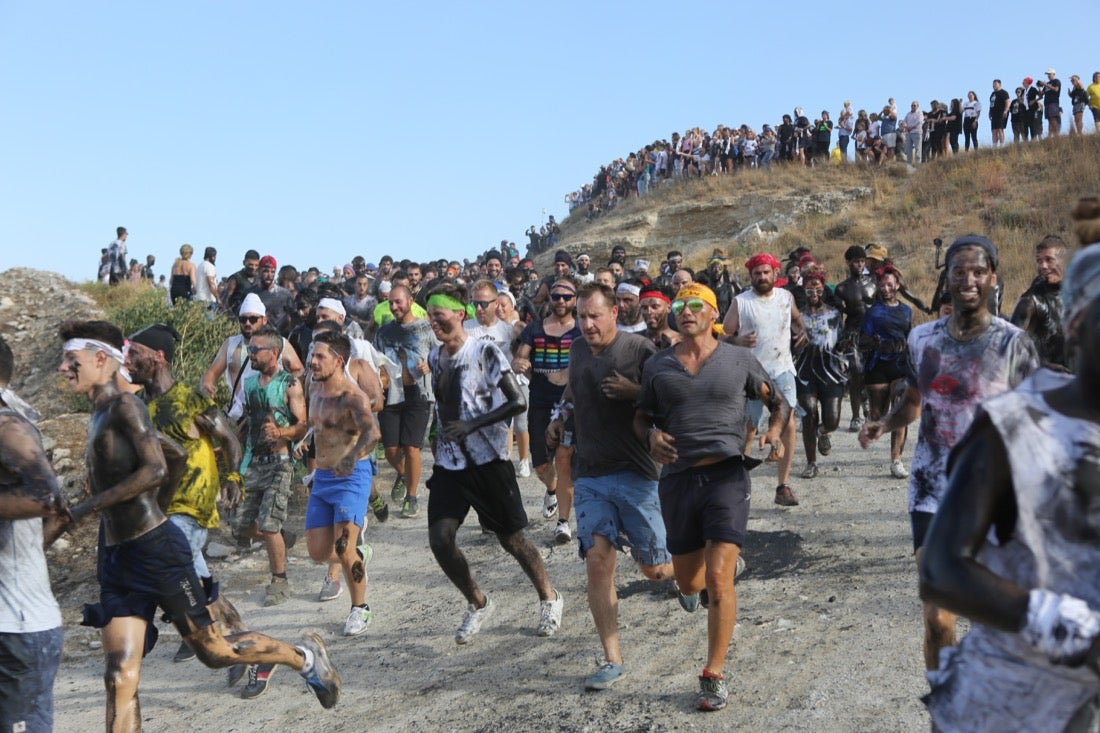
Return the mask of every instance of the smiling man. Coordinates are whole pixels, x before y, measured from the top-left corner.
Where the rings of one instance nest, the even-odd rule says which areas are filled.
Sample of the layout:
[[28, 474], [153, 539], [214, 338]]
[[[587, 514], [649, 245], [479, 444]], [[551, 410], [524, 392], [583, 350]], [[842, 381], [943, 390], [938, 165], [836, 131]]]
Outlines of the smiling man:
[[1066, 244], [1060, 237], [1052, 235], [1046, 237], [1036, 245], [1035, 254], [1037, 276], [1021, 297], [1012, 315], [1011, 322], [1027, 332], [1034, 341], [1044, 366], [1064, 370], [1068, 364], [1062, 318], [1061, 285], [1063, 275]]
[[[915, 327], [908, 336], [907, 389], [886, 417], [864, 424], [859, 436], [860, 445], [865, 448], [882, 435], [906, 425], [920, 417], [918, 440], [912, 459], [909, 488], [909, 506], [915, 558], [918, 564], [926, 533], [947, 487], [947, 462], [949, 453], [969, 427], [981, 400], [1010, 390], [1038, 368], [1038, 355], [1028, 334], [1002, 319], [993, 317], [986, 305], [997, 278], [998, 251], [988, 238], [967, 234], [953, 242], [946, 252], [947, 285], [953, 306], [951, 316]], [[938, 667], [940, 649], [955, 644], [955, 616], [926, 601], [924, 605], [924, 658], [927, 670]]]

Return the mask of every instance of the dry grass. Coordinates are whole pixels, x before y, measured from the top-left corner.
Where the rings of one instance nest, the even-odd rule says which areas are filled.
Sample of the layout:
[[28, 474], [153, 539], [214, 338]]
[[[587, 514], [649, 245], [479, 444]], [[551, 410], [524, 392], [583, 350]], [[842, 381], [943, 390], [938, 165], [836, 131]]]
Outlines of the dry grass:
[[[781, 256], [800, 245], [809, 246], [825, 265], [831, 281], [844, 277], [843, 251], [850, 245], [876, 242], [887, 247], [913, 291], [928, 299], [936, 284], [933, 241], [937, 236], [948, 243], [961, 234], [973, 232], [988, 236], [999, 248], [1007, 309], [1034, 277], [1033, 246], [1047, 234], [1058, 234], [1075, 247], [1070, 210], [1079, 197], [1100, 194], [1100, 134], [1081, 137], [1065, 137], [960, 155], [923, 165], [911, 174], [902, 164], [878, 168], [864, 165], [824, 166], [811, 170], [787, 166], [745, 171], [733, 176], [705, 177], [659, 188], [643, 199], [628, 199], [601, 221], [603, 226], [655, 209], [659, 211], [720, 202], [734, 204], [751, 197], [772, 197], [776, 200], [865, 187], [871, 194], [836, 214], [809, 214], [782, 228], [767, 248]], [[703, 266], [709, 253], [682, 246], [688, 266]], [[657, 263], [664, 256], [664, 241], [642, 255]], [[725, 231], [702, 231], [692, 226], [699, 239], [720, 240]], [[567, 232], [579, 232], [588, 224], [568, 220]], [[735, 259], [746, 249], [730, 242], [729, 248]]]

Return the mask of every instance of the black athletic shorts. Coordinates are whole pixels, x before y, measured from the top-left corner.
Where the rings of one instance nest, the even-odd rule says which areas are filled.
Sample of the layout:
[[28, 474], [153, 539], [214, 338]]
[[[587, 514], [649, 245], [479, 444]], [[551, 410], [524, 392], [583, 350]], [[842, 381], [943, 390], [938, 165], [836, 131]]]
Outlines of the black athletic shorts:
[[185, 534], [173, 522], [165, 522], [137, 538], [107, 547], [102, 524], [100, 529], [97, 565], [97, 578], [101, 587], [99, 604], [85, 604], [82, 625], [103, 628], [114, 618], [132, 616], [143, 618], [147, 623], [144, 654], [148, 654], [156, 643], [158, 632], [153, 622], [158, 604], [168, 614], [181, 632], [188, 628], [183, 617], [188, 617], [196, 627], [203, 628], [214, 622], [208, 610], [208, 593], [203, 583], [195, 574], [190, 546]]
[[496, 460], [483, 465], [473, 465], [460, 471], [449, 470], [435, 465], [431, 476], [424, 485], [429, 489], [428, 516], [429, 526], [442, 519], [455, 519], [461, 524], [472, 507], [477, 512], [482, 526], [492, 532], [508, 535], [524, 529], [529, 524], [511, 460]]
[[686, 554], [704, 548], [708, 540], [731, 543], [742, 547], [745, 540], [751, 493], [750, 478], [742, 456], [735, 456], [714, 464], [678, 472], [661, 478], [658, 487], [662, 513], [667, 530], [667, 548], [672, 555]]
[[[530, 451], [531, 463], [532, 467], [538, 467], [549, 463], [553, 457], [546, 444], [546, 432], [551, 420], [552, 407], [546, 407], [531, 405], [528, 409], [528, 423], [530, 438]], [[572, 415], [566, 419], [564, 426], [564, 435], [560, 445], [566, 447], [572, 446], [575, 427], [574, 417]]]
[[934, 513], [921, 511], [910, 511], [911, 528], [914, 552], [918, 550], [923, 546], [926, 535], [934, 517]]
[[864, 384], [870, 386], [891, 384], [895, 381], [905, 378], [905, 360], [901, 357], [889, 360], [885, 359], [878, 359], [872, 367], [865, 372], [864, 379]]
[[384, 407], [378, 417], [383, 446], [388, 447], [407, 446], [421, 448], [427, 437], [432, 417], [432, 404], [423, 397], [417, 385], [404, 386], [404, 402]]

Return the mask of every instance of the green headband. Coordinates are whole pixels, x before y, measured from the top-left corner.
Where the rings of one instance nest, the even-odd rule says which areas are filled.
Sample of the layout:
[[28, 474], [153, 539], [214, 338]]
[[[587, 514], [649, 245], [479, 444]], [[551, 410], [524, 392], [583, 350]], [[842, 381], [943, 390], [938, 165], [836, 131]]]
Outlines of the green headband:
[[437, 293], [430, 296], [427, 301], [428, 307], [435, 307], [466, 312], [466, 306], [458, 299], [448, 294]]

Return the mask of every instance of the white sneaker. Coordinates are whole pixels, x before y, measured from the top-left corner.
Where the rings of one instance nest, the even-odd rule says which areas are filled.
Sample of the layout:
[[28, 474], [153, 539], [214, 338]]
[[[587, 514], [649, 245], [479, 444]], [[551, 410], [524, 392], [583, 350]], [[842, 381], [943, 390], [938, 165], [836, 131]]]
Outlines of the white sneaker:
[[559, 519], [556, 526], [554, 537], [555, 541], [559, 544], [564, 544], [569, 543], [572, 539], [572, 534], [569, 525], [568, 520]]
[[526, 458], [519, 461], [518, 468], [518, 476], [522, 478], [530, 477], [531, 473], [531, 469], [530, 458]]
[[551, 636], [560, 628], [564, 602], [563, 596], [555, 590], [556, 600], [540, 602], [540, 619], [537, 632], [537, 635], [541, 637], [547, 637]]
[[366, 631], [372, 619], [372, 613], [368, 605], [368, 608], [352, 607], [347, 618], [343, 632], [345, 636], [354, 636], [362, 633]]
[[544, 495], [543, 506], [543, 517], [548, 519], [554, 516], [557, 512], [558, 504], [556, 494], [547, 493]]
[[891, 474], [894, 478], [903, 479], [909, 477], [909, 471], [900, 459], [894, 459], [891, 464]]
[[460, 645], [469, 643], [475, 635], [479, 632], [481, 624], [491, 613], [493, 608], [491, 600], [486, 596], [486, 605], [482, 608], [476, 608], [473, 604], [469, 604], [462, 623], [457, 631], [455, 635], [455, 642]]

